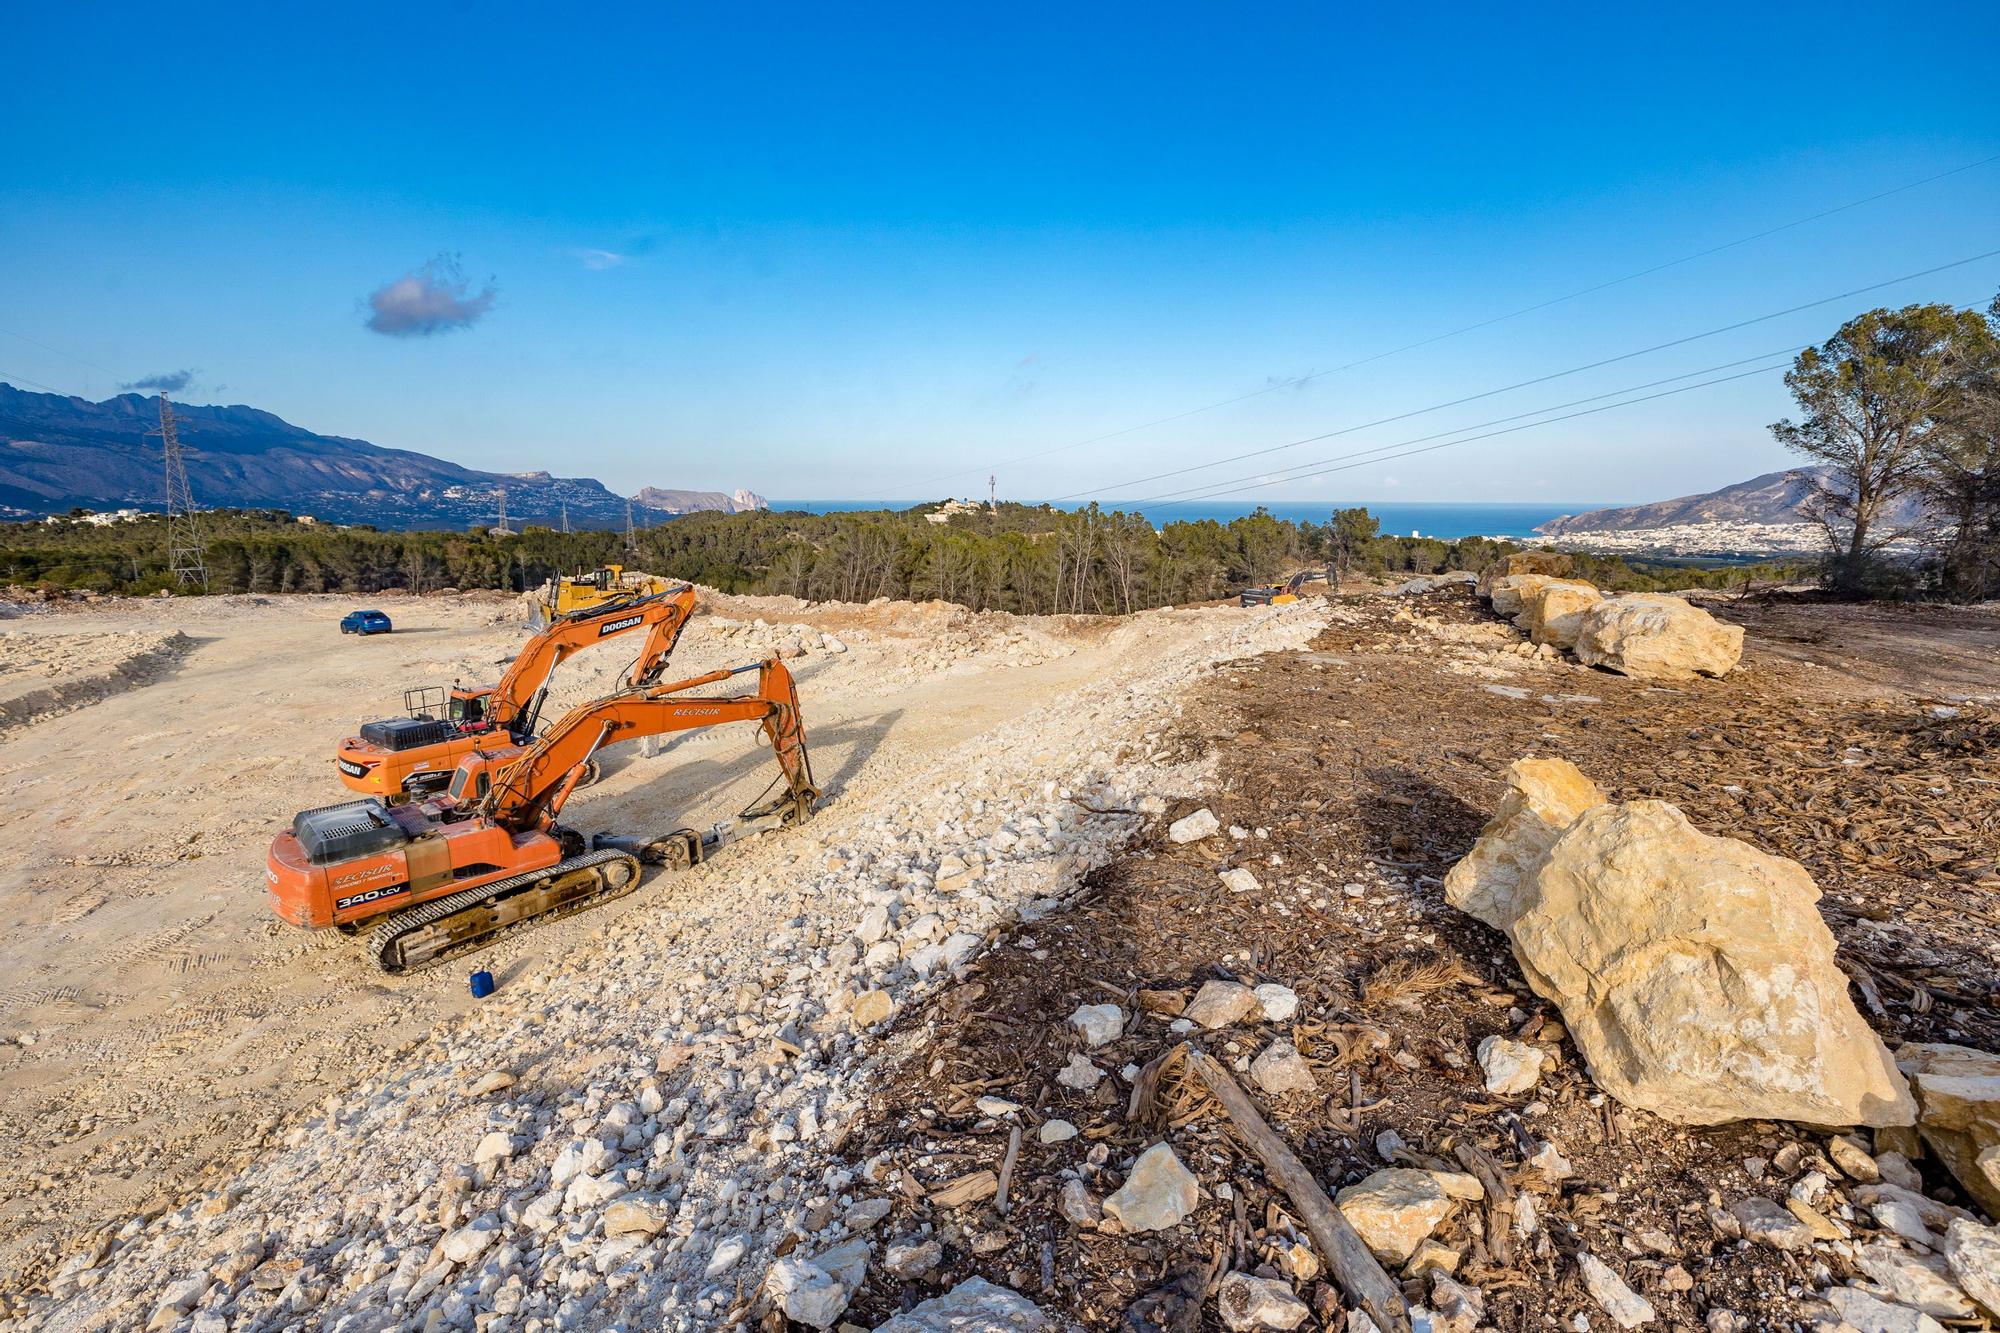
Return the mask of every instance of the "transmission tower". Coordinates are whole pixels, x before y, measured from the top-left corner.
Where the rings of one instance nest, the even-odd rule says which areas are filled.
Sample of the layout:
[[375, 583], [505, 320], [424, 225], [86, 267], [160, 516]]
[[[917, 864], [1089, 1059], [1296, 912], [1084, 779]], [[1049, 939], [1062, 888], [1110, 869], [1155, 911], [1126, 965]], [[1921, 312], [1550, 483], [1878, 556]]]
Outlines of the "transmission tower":
[[562, 503], [561, 511], [562, 531], [565, 535], [570, 534], [570, 527], [567, 512], [567, 504], [565, 499]]
[[997, 512], [997, 476], [989, 473], [989, 512]]
[[636, 534], [634, 526], [632, 501], [628, 498], [626, 502], [626, 527], [625, 546], [628, 553], [637, 554]]
[[205, 548], [177, 434], [176, 419], [166, 392], [159, 393], [159, 430], [148, 434], [158, 434], [162, 440], [168, 527], [169, 569], [178, 583], [184, 586], [198, 584], [205, 590], [209, 587], [205, 565]]
[[497, 490], [498, 504], [498, 525], [494, 531], [498, 535], [511, 535], [511, 531], [508, 527], [506, 505], [506, 489], [502, 487]]

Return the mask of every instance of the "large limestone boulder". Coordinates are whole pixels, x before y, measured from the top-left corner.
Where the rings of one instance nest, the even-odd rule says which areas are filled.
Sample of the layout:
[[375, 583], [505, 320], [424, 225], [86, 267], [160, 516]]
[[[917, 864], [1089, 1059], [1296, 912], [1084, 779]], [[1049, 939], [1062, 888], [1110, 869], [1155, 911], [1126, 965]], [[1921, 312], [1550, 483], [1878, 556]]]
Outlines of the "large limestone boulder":
[[1585, 580], [1556, 579], [1542, 584], [1529, 596], [1524, 596], [1522, 610], [1515, 618], [1515, 624], [1537, 644], [1550, 644], [1565, 651], [1574, 649], [1584, 613], [1603, 600], [1603, 593]]
[[1583, 610], [1574, 629], [1573, 650], [1579, 662], [1647, 680], [1684, 681], [1727, 674], [1740, 660], [1744, 635], [1741, 627], [1722, 622], [1682, 598], [1667, 594], [1630, 593], [1607, 598]]
[[1607, 798], [1580, 770], [1566, 760], [1528, 757], [1512, 762], [1507, 771], [1508, 790], [1471, 852], [1449, 870], [1444, 884], [1448, 903], [1507, 933], [1521, 910], [1521, 899], [1557, 838], [1585, 811], [1605, 803]]
[[1503, 576], [1495, 580], [1490, 589], [1489, 599], [1495, 614], [1511, 618], [1520, 614], [1526, 602], [1547, 585], [1559, 581], [1554, 575], [1527, 573]]
[[1963, 1187], [1991, 1217], [2000, 1218], [2000, 1055], [1944, 1043], [1905, 1043], [1896, 1052], [1896, 1063], [1913, 1084], [1919, 1109], [1917, 1127], [1920, 1135]]
[[1835, 942], [1815, 906], [1820, 893], [1803, 867], [1735, 840], [1702, 834], [1670, 803], [1643, 800], [1586, 810], [1556, 839], [1523, 895], [1511, 932], [1515, 955], [1536, 992], [1557, 1003], [1598, 1084], [1621, 1101], [1683, 1124], [1711, 1124], [1743, 1119], [1795, 1120], [1828, 1125], [1909, 1125], [1917, 1112], [1906, 1082], [1848, 997], [1846, 976], [1834, 963]]
[[1568, 577], [1574, 570], [1574, 561], [1568, 554], [1551, 551], [1520, 551], [1507, 556], [1489, 565], [1481, 572], [1476, 589], [1477, 596], [1491, 600], [1494, 583], [1508, 576], [1531, 574], [1545, 575], [1560, 578]]

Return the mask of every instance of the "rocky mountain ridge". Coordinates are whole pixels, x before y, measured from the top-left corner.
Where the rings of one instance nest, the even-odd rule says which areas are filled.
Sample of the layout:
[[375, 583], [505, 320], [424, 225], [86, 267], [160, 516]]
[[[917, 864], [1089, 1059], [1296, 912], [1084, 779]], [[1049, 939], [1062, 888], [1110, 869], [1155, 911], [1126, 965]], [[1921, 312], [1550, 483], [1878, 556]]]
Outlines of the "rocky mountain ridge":
[[730, 493], [649, 487], [642, 487], [633, 497], [635, 503], [657, 511], [676, 514], [702, 511], [743, 512], [770, 508], [769, 500], [743, 487]]
[[[1802, 524], [1809, 522], [1804, 508], [1815, 492], [1815, 482], [1832, 478], [1830, 467], [1802, 467], [1765, 474], [1712, 491], [1635, 506], [1602, 509], [1558, 517], [1536, 528], [1537, 533], [1552, 537], [1604, 531], [1637, 531], [1705, 523]], [[1915, 500], [1894, 504], [1887, 520], [1898, 525], [1914, 517]]]
[[[203, 507], [277, 507], [327, 520], [399, 529], [453, 527], [498, 521], [500, 492], [505, 490], [508, 521], [608, 528], [625, 525], [627, 500], [591, 477], [557, 477], [546, 471], [506, 473], [479, 470], [416, 451], [386, 448], [361, 439], [319, 434], [251, 406], [174, 404], [195, 501]], [[0, 518], [34, 518], [72, 508], [161, 507], [163, 485], [157, 431], [157, 402], [150, 396], [127, 393], [96, 403], [79, 397], [23, 391], [0, 382]], [[646, 489], [632, 498], [640, 524], [700, 509], [742, 510], [766, 506], [756, 494]]]

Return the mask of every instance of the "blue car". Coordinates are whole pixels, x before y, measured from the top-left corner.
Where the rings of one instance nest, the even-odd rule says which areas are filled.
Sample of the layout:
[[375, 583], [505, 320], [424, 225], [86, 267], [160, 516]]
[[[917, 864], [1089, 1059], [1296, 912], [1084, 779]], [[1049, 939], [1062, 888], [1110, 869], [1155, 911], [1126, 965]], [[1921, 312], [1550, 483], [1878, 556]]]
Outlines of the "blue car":
[[340, 632], [345, 633], [363, 634], [390, 633], [393, 629], [389, 616], [378, 610], [363, 610], [349, 613], [340, 621]]

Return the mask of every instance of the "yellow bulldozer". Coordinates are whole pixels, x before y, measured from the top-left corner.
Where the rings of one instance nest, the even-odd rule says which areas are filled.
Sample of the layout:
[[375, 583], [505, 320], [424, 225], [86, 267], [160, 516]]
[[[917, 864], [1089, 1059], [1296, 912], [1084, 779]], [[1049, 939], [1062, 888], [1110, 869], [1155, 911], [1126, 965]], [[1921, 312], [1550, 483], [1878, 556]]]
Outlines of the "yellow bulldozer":
[[666, 581], [650, 575], [635, 573], [628, 575], [622, 565], [608, 564], [590, 573], [559, 577], [554, 580], [547, 605], [547, 617], [552, 620], [578, 610], [590, 609], [615, 599], [631, 596], [651, 596], [667, 590], [669, 586]]

